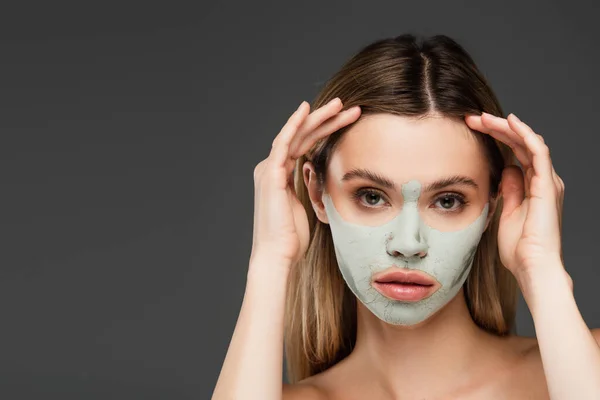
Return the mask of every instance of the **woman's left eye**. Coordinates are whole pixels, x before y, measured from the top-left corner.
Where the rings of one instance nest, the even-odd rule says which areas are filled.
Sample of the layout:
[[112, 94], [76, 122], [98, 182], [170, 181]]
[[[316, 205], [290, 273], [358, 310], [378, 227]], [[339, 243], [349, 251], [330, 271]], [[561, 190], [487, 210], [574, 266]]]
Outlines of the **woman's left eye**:
[[461, 195], [449, 193], [437, 198], [435, 204], [440, 203], [442, 209], [447, 210], [446, 212], [454, 212], [458, 211], [464, 207], [467, 203], [465, 199]]

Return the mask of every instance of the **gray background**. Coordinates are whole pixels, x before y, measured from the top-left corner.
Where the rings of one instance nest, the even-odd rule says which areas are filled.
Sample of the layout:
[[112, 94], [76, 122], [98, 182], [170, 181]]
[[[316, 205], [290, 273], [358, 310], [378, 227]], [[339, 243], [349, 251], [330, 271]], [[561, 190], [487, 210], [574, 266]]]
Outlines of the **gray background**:
[[[253, 200], [253, 167], [268, 154], [273, 137], [302, 100], [312, 100], [325, 80], [357, 49], [377, 39], [407, 32], [425, 35], [447, 33], [466, 47], [490, 81], [507, 113], [514, 112], [548, 140], [556, 169], [566, 183], [564, 245], [566, 267], [574, 279], [577, 304], [589, 327], [600, 327], [598, 250], [597, 117], [599, 82], [597, 2], [483, 2], [479, 1], [389, 2], [346, 1], [169, 3], [47, 2], [5, 5], [0, 16], [1, 233], [0, 304], [0, 397], [14, 399], [209, 399], [216, 382], [241, 304], [251, 243]], [[535, 335], [529, 311], [521, 299], [517, 333], [528, 336]]]

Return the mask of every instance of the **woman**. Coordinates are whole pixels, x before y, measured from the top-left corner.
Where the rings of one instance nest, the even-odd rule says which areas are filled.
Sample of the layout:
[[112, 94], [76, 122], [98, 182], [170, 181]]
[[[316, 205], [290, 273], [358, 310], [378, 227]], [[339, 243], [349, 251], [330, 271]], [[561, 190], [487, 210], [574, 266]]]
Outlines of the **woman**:
[[[466, 51], [452, 39], [439, 34], [420, 43], [409, 34], [374, 42], [353, 56], [321, 91], [311, 113], [304, 101], [275, 138], [270, 155], [255, 167], [255, 216], [252, 248], [244, 304], [212, 399], [225, 399], [596, 399], [600, 398], [600, 334], [587, 328], [573, 299], [572, 282], [563, 265], [560, 232], [564, 184], [553, 168], [545, 141], [514, 115], [504, 119], [498, 100]], [[538, 340], [514, 335], [517, 289], [521, 290], [533, 316]], [[289, 386], [281, 383], [284, 332]]]

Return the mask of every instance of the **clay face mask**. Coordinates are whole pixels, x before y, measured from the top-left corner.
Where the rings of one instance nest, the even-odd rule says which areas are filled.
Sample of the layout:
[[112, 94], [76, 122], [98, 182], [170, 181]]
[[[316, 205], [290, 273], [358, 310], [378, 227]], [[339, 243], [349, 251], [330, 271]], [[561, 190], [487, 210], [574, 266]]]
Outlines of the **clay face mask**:
[[[323, 200], [331, 229], [337, 261], [342, 274], [348, 286], [355, 295], [369, 310], [383, 321], [397, 325], [412, 325], [422, 322], [449, 302], [460, 290], [470, 271], [476, 250], [485, 226], [489, 203], [486, 203], [479, 217], [469, 225], [459, 230], [449, 231], [439, 231], [425, 224], [419, 213], [418, 207], [421, 185], [419, 181], [413, 180], [402, 185], [403, 204], [400, 212], [394, 219], [379, 226], [365, 226], [347, 222], [338, 213], [330, 197], [324, 192]], [[391, 266], [419, 270], [428, 273], [439, 281], [441, 287], [428, 297], [417, 301], [404, 301], [394, 300], [384, 296], [371, 285], [372, 276]], [[417, 256], [418, 251], [423, 251], [427, 254], [423, 257]]]

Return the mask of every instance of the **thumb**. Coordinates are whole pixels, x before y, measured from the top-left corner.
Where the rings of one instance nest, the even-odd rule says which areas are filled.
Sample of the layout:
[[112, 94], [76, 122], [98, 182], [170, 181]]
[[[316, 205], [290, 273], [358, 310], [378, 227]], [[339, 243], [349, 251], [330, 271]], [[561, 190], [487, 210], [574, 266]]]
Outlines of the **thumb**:
[[524, 178], [523, 173], [520, 167], [516, 165], [510, 165], [505, 168], [502, 173], [501, 184], [501, 192], [503, 199], [503, 205], [502, 216], [506, 215], [507, 216], [511, 214], [524, 200]]

